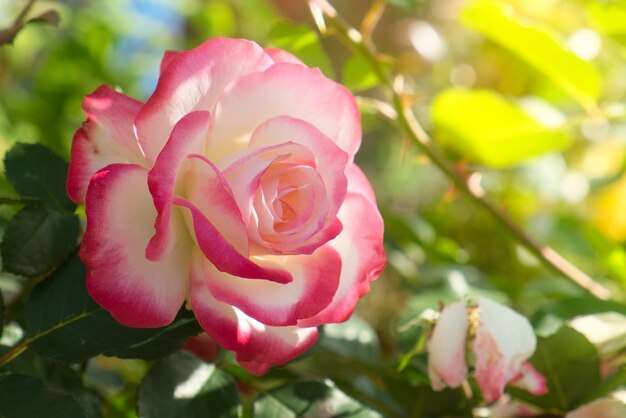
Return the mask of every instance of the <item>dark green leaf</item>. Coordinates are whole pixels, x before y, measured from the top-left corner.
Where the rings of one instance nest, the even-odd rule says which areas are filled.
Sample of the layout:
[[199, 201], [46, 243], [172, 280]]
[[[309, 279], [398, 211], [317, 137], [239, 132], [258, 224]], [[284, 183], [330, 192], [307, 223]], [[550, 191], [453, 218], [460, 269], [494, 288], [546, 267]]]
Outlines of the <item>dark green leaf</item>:
[[42, 205], [25, 206], [8, 224], [2, 241], [1, 250], [4, 270], [15, 274], [32, 277], [46, 273], [53, 269], [66, 259], [76, 247], [80, 227], [78, 218], [74, 215], [66, 212], [50, 211]]
[[146, 418], [173, 418], [237, 417], [240, 406], [239, 396], [234, 382], [227, 374], [220, 370], [213, 364], [208, 364], [187, 353], [177, 353], [157, 363], [144, 379], [139, 387], [138, 402], [139, 416]]
[[42, 381], [30, 376], [9, 373], [0, 375], [0, 416], [6, 418], [86, 418], [85, 412], [79, 404], [71, 395], [46, 387]]
[[255, 418], [285, 418], [308, 417], [336, 417], [365, 418], [382, 417], [379, 413], [368, 408], [351, 398], [337, 388], [330, 382], [307, 381], [288, 384], [263, 394], [255, 402]]
[[0, 293], [0, 338], [2, 335], [4, 324], [4, 300], [1, 290]]
[[308, 25], [296, 25], [286, 22], [278, 22], [270, 31], [268, 38], [269, 44], [274, 47], [283, 49], [293, 54], [310, 67], [318, 67], [327, 77], [331, 77], [334, 73], [329, 61], [326, 53], [320, 42], [319, 36]]
[[[494, 92], [486, 90], [472, 90], [450, 89], [438, 95], [433, 104], [432, 115], [438, 140], [456, 151], [481, 163], [493, 167], [507, 167], [549, 151], [559, 150], [567, 146], [571, 139], [567, 134], [558, 128], [544, 126], [515, 104]], [[466, 109], [473, 109], [469, 113]]]
[[125, 327], [114, 320], [111, 315], [96, 304], [87, 293], [85, 282], [86, 271], [78, 256], [74, 256], [49, 278], [37, 285], [27, 304], [26, 312], [27, 326], [27, 336], [31, 348], [44, 357], [53, 360], [71, 363], [80, 362], [99, 354], [127, 358], [158, 359], [178, 350], [187, 338], [198, 333], [200, 328], [191, 312], [183, 309], [171, 324], [161, 328], [145, 329]]
[[517, 15], [511, 5], [502, 3], [492, 0], [482, 0], [470, 3], [462, 12], [462, 21], [469, 26], [521, 58], [544, 74], [573, 98], [587, 106], [592, 106], [599, 93], [601, 81], [598, 71], [591, 62], [584, 61], [568, 49], [553, 31], [546, 27]]
[[563, 326], [555, 333], [547, 338], [539, 337], [537, 348], [530, 361], [533, 365], [547, 380], [549, 392], [541, 396], [534, 396], [523, 390], [512, 388], [508, 389], [515, 397], [543, 408], [567, 411], [581, 405], [586, 400], [587, 396], [598, 388], [600, 383], [600, 360], [596, 348], [582, 334], [571, 328]]
[[41, 145], [18, 143], [6, 155], [4, 161], [7, 179], [20, 195], [24, 197], [40, 199], [50, 208], [61, 211], [73, 212], [76, 206], [68, 197], [66, 191], [66, 178], [69, 165], [60, 157]]

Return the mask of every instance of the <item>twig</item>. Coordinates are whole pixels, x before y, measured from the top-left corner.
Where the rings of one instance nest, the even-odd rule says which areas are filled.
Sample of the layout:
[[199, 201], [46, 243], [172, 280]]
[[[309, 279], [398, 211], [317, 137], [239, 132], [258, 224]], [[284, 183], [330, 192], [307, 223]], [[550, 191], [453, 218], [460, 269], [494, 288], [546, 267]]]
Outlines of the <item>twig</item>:
[[474, 172], [460, 172], [433, 142], [417, 120], [408, 102], [404, 100], [399, 84], [400, 78], [393, 79], [381, 63], [373, 46], [363, 40], [359, 32], [340, 18], [334, 8], [325, 0], [309, 0], [309, 6], [321, 33], [330, 31], [365, 58], [383, 85], [391, 93], [393, 106], [397, 114], [396, 121], [402, 129], [417, 146], [448, 178], [470, 200], [490, 213], [497, 222], [502, 226], [547, 267], [568, 279], [599, 299], [608, 300], [611, 296], [610, 291], [571, 263], [551, 248], [536, 241], [509, 217], [507, 213], [486, 196], [479, 183], [480, 173]]
[[0, 30], [0, 45], [7, 43], [11, 43], [17, 34], [26, 24], [25, 20], [36, 0], [28, 0], [24, 7], [15, 19], [12, 25], [5, 29]]

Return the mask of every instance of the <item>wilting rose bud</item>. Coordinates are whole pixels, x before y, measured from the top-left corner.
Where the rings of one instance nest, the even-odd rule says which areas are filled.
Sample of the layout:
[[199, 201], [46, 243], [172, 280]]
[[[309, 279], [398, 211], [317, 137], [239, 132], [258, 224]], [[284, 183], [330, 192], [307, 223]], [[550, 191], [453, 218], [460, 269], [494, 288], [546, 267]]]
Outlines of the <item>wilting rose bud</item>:
[[[479, 296], [475, 305], [470, 306], [463, 300], [444, 307], [427, 345], [429, 356], [428, 369], [433, 390], [442, 390], [446, 385], [453, 388], [459, 387], [467, 377], [468, 371], [467, 350], [473, 351], [475, 376], [486, 401], [491, 402], [496, 400], [502, 395], [506, 385], [510, 384], [523, 388], [536, 395], [540, 395], [548, 392], [544, 377], [525, 361], [533, 354], [536, 346], [536, 338], [532, 328], [526, 318], [507, 307]], [[468, 348], [468, 335], [470, 344]]]

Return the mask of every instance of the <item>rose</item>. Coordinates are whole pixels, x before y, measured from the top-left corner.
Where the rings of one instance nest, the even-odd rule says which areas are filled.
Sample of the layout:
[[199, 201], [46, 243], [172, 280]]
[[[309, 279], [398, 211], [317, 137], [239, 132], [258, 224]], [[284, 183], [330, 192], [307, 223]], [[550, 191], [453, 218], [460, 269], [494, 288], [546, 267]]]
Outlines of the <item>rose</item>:
[[104, 86], [85, 98], [83, 107], [88, 117], [73, 139], [67, 189], [74, 202], [86, 204], [87, 224], [80, 255], [88, 270], [87, 286], [91, 296], [121, 323], [133, 327], [156, 327], [168, 325], [186, 300], [203, 328], [222, 347], [235, 351], [239, 362], [253, 373], [262, 373], [272, 365], [284, 363], [305, 351], [317, 340], [317, 325], [348, 320], [359, 298], [369, 291], [369, 283], [379, 275], [385, 263], [382, 241], [383, 227], [372, 189], [353, 159], [361, 141], [360, 118], [355, 100], [347, 90], [283, 50], [263, 49], [244, 39], [212, 39], [190, 51], [164, 54], [159, 81], [152, 95], [144, 104]]
[[527, 319], [509, 308], [482, 297], [476, 297], [476, 305], [470, 306], [463, 300], [444, 307], [427, 344], [428, 355], [428, 370], [433, 390], [441, 390], [447, 385], [453, 388], [459, 387], [467, 377], [468, 369], [466, 358], [466, 342], [469, 332], [475, 363], [475, 377], [486, 401], [491, 402], [502, 396], [505, 385], [509, 383], [527, 390], [536, 395], [541, 395], [547, 392], [545, 378], [526, 361], [535, 351], [536, 337]]

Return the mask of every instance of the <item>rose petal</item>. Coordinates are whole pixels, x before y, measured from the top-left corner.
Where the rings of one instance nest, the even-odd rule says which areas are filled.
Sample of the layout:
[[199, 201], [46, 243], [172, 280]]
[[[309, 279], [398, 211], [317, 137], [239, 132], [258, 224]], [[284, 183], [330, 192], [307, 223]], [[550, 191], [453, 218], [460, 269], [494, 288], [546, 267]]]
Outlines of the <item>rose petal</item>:
[[622, 418], [626, 416], [626, 403], [619, 399], [601, 398], [582, 406], [575, 410], [568, 413], [565, 418]]
[[145, 259], [145, 249], [153, 230], [153, 222], [156, 214], [147, 185], [147, 170], [137, 165], [113, 164], [93, 175], [87, 194], [86, 204], [87, 226], [83, 240], [80, 255], [88, 270], [87, 285], [88, 291], [97, 302], [112, 314], [117, 321], [125, 325], [135, 327], [158, 327], [167, 325], [173, 320], [186, 297], [188, 286], [188, 280], [190, 241], [181, 236], [168, 258], [158, 263]]
[[176, 51], [166, 50], [163, 55], [160, 65], [160, 74], [162, 75], [163, 73], [169, 65], [180, 53], [181, 52]]
[[151, 260], [158, 260], [170, 253], [172, 244], [171, 234], [172, 224], [171, 216], [172, 201], [177, 180], [185, 175], [188, 169], [184, 164], [188, 165], [187, 156], [200, 151], [206, 138], [210, 117], [209, 113], [205, 111], [195, 111], [186, 115], [176, 124], [168, 141], [158, 157], [148, 176], [148, 185], [158, 214], [154, 226], [155, 232], [146, 249], [146, 257]]
[[82, 106], [88, 117], [81, 128], [76, 132], [72, 143], [70, 163], [67, 182], [67, 193], [76, 204], [84, 203], [89, 180], [93, 174], [102, 168], [112, 163], [131, 163], [141, 165], [145, 163], [134, 134], [132, 122], [141, 107], [142, 103], [115, 91], [107, 86], [101, 86], [91, 94], [85, 97]]
[[284, 50], [276, 48], [264, 48], [265, 53], [270, 56], [275, 63], [289, 63], [298, 64], [307, 67], [301, 60], [294, 55]]
[[533, 367], [530, 363], [525, 362], [521, 364], [519, 375], [515, 379], [511, 381], [511, 385], [524, 389], [534, 395], [539, 396], [548, 392], [547, 382], [545, 377]]
[[346, 321], [351, 315], [358, 300], [370, 290], [370, 282], [378, 277], [384, 267], [386, 260], [384, 249], [382, 245], [383, 231], [383, 224], [382, 219], [375, 205], [363, 195], [350, 191], [350, 184], [353, 178], [363, 175], [356, 165], [352, 165], [347, 174], [348, 178], [348, 194], [338, 214], [338, 218], [343, 225], [343, 230], [336, 238], [327, 244], [336, 249], [341, 257], [343, 264], [339, 287], [330, 305], [316, 316], [298, 323], [302, 326], [312, 326]]
[[[287, 269], [293, 277], [293, 281], [287, 284], [280, 284], [268, 281], [250, 280], [221, 273], [211, 265], [207, 265], [204, 270], [206, 283], [214, 297], [222, 302], [235, 306], [249, 316], [267, 325], [281, 326], [296, 325], [298, 320], [311, 317], [321, 311], [330, 303], [337, 288], [342, 267], [342, 261], [338, 253], [329, 246], [324, 246], [311, 255], [265, 257], [270, 261]], [[262, 265], [264, 261], [258, 261]]]
[[207, 153], [216, 160], [238, 149], [246, 147], [254, 130], [262, 123], [274, 117], [282, 115], [303, 120], [315, 126], [347, 153], [351, 160], [359, 146], [361, 139], [360, 115], [354, 98], [349, 91], [342, 86], [324, 77], [319, 70], [307, 68], [297, 64], [279, 63], [262, 72], [252, 73], [239, 79], [226, 88], [218, 100], [214, 112], [215, 122], [211, 128]]
[[505, 385], [520, 373], [522, 363], [532, 355], [536, 346], [536, 338], [532, 328], [526, 318], [506, 306], [497, 303], [483, 297], [476, 297], [479, 308], [480, 321], [476, 334], [474, 349], [476, 357], [476, 378], [486, 401], [490, 402], [495, 400], [502, 395]]
[[207, 264], [200, 253], [196, 251], [192, 255], [190, 304], [204, 330], [224, 348], [236, 352], [237, 360], [247, 365], [251, 362], [273, 365], [282, 364], [300, 355], [314, 344], [318, 337], [317, 328], [301, 328], [293, 326], [283, 327], [267, 326], [246, 315], [238, 309], [215, 299], [211, 293], [205, 281], [205, 268]]
[[465, 345], [468, 327], [468, 319], [465, 301], [460, 301], [446, 306], [442, 311], [437, 323], [427, 344], [428, 354], [428, 372], [432, 388], [436, 391], [443, 390], [446, 385], [452, 388], [459, 387], [466, 378], [468, 369], [465, 357]]
[[214, 38], [191, 50], [178, 53], [169, 63], [159, 79], [156, 89], [141, 109], [135, 120], [139, 144], [149, 162], [154, 162], [165, 143], [175, 123], [184, 115], [195, 110], [211, 110], [217, 97], [230, 82], [250, 72], [261, 71], [273, 64], [272, 59], [255, 43], [240, 39]]

